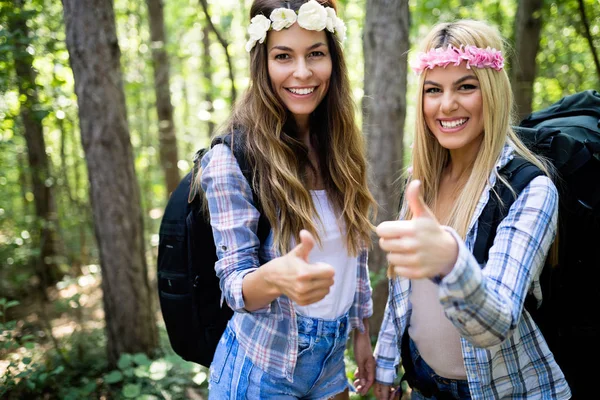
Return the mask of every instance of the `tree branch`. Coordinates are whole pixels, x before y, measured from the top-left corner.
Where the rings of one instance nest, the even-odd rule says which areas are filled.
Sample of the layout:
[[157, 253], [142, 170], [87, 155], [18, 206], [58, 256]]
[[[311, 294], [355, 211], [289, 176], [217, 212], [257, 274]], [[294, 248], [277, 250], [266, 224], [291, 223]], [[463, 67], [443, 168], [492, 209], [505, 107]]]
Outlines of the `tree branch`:
[[212, 21], [208, 8], [207, 0], [199, 0], [206, 18], [207, 22], [217, 38], [218, 41], [224, 49], [228, 67], [230, 82], [231, 80], [231, 103], [234, 104], [237, 96], [232, 62], [228, 50], [228, 42], [222, 37]]

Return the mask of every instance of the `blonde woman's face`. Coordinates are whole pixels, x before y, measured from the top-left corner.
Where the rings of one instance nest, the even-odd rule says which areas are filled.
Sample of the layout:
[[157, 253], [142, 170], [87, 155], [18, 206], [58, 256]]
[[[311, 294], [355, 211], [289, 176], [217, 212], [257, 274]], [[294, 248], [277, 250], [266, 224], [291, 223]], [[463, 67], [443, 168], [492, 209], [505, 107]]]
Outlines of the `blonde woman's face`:
[[332, 62], [327, 42], [325, 31], [317, 31], [305, 30], [296, 23], [289, 28], [278, 31], [270, 31], [267, 36], [268, 66], [268, 71], [273, 90], [284, 104], [294, 116], [298, 124], [302, 125], [307, 121], [310, 114], [316, 109], [327, 93], [332, 72]]
[[430, 131], [435, 135], [441, 146], [447, 149], [471, 152], [477, 152], [481, 143], [484, 128], [483, 113], [483, 103], [481, 90], [479, 82], [472, 70], [466, 68], [465, 63], [456, 66], [438, 67], [426, 71], [423, 90], [423, 110], [425, 121]]

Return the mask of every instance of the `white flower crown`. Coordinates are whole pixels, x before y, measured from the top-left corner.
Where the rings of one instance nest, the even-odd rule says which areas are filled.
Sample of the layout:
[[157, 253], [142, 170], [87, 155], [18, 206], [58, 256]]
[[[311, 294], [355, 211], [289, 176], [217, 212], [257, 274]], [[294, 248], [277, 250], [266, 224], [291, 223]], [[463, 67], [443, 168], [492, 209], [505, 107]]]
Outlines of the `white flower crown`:
[[245, 47], [247, 52], [250, 52], [258, 42], [262, 44], [266, 38], [267, 32], [271, 29], [278, 31], [291, 26], [297, 22], [299, 26], [307, 30], [320, 31], [325, 29], [337, 35], [340, 41], [344, 41], [346, 37], [346, 27], [343, 21], [337, 17], [335, 10], [330, 7], [324, 7], [315, 0], [311, 0], [299, 7], [298, 14], [293, 10], [286, 8], [278, 8], [272, 11], [270, 18], [266, 18], [264, 15], [260, 14], [252, 18], [250, 26], [248, 27], [249, 39]]

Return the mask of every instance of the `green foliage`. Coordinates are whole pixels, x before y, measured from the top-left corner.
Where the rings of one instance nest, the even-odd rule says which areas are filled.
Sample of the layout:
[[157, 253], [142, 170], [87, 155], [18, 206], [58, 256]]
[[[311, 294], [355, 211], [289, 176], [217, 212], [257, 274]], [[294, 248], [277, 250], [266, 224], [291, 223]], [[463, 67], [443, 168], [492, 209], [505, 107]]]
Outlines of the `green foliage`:
[[[349, 381], [353, 383], [356, 369], [356, 365], [353, 350], [351, 344], [352, 340], [350, 339], [344, 356], [346, 368], [346, 376]], [[356, 393], [350, 393], [350, 399], [361, 399], [374, 400], [375, 398], [374, 394], [372, 389], [370, 389], [366, 396], [362, 396]], [[402, 368], [401, 371], [394, 383], [395, 387], [400, 384], [400, 380], [402, 377]], [[408, 386], [406, 382], [402, 382], [403, 392], [404, 393], [408, 390]], [[375, 347], [376, 338], [372, 338], [372, 343]]]
[[119, 360], [117, 369], [106, 373], [103, 377], [104, 383], [109, 386], [111, 392], [116, 393], [122, 398], [139, 398], [139, 396], [147, 396], [147, 398], [162, 398], [166, 392], [173, 398], [185, 398], [185, 390], [189, 387], [206, 387], [207, 370], [186, 362], [174, 355], [169, 355], [152, 361], [145, 354], [123, 354]]
[[[35, 398], [42, 393], [51, 398], [79, 400], [83, 398], [140, 399], [187, 399], [186, 390], [193, 390], [205, 395], [207, 388], [207, 370], [203, 367], [185, 361], [173, 354], [168, 346], [166, 334], [163, 327], [161, 333], [161, 345], [166, 349], [163, 356], [153, 359], [144, 354], [122, 354], [115, 370], [108, 370], [105, 350], [105, 334], [102, 328], [78, 331], [58, 341], [59, 347], [48, 351], [41, 336], [21, 333], [23, 321], [7, 320], [6, 310], [17, 306], [18, 302], [0, 298], [0, 359], [6, 358], [9, 362], [0, 379], [0, 398], [9, 399]], [[65, 304], [79, 302], [80, 294], [63, 300]]]
[[411, 30], [412, 36], [418, 38], [423, 36], [431, 26], [439, 22], [450, 21], [457, 19], [479, 19], [486, 20], [497, 26], [505, 37], [510, 37], [514, 15], [516, 11], [516, 1], [508, 0], [428, 0], [426, 1], [414, 1], [410, 3], [413, 23]]
[[[596, 71], [589, 45], [583, 34], [583, 24], [580, 13], [578, 1], [574, 0], [564, 1], [551, 1], [547, 0], [541, 17], [545, 20], [540, 40], [540, 49], [537, 56], [537, 75], [534, 87], [533, 110], [539, 109], [549, 105], [564, 96], [586, 89], [598, 89], [600, 85], [599, 71]], [[600, 10], [597, 0], [583, 0], [596, 52], [600, 54]]]

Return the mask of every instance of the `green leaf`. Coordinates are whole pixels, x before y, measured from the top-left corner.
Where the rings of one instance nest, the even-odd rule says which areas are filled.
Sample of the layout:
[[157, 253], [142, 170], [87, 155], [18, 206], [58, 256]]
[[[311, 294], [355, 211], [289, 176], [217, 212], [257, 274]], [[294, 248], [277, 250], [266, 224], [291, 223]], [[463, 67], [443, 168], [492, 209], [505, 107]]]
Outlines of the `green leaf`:
[[32, 360], [31, 357], [24, 357], [22, 360], [23, 364], [28, 365], [30, 364]]
[[133, 361], [138, 365], [143, 366], [147, 366], [151, 364], [151, 362], [145, 353], [138, 353], [133, 356]]
[[141, 385], [137, 384], [126, 384], [123, 389], [122, 393], [125, 398], [134, 398], [140, 395], [141, 391]]
[[150, 367], [150, 378], [155, 381], [158, 381], [163, 379], [167, 376], [167, 372], [171, 369], [171, 365], [162, 360], [154, 361]]
[[139, 378], [145, 378], [149, 376], [149, 368], [145, 366], [139, 366], [134, 369], [134, 375]]
[[123, 375], [120, 371], [116, 370], [114, 370], [104, 376], [104, 381], [109, 384], [111, 384], [119, 382], [123, 380]]
[[97, 384], [93, 381], [90, 381], [92, 382], [88, 382], [82, 389], [82, 391], [85, 395], [89, 395], [97, 388]]
[[193, 377], [193, 382], [200, 386], [201, 385], [207, 380], [208, 376], [206, 372], [202, 371], [201, 371]]
[[24, 347], [27, 349], [31, 350], [35, 347], [35, 343], [33, 342], [26, 342], [25, 344], [24, 342]]
[[13, 300], [14, 301], [10, 301], [6, 304], [5, 309], [6, 309], [16, 306], [20, 304], [19, 301]]
[[57, 375], [62, 373], [65, 369], [63, 365], [60, 365], [50, 373], [53, 375]]
[[133, 362], [132, 357], [130, 354], [122, 354], [117, 364], [118, 368], [122, 370], [126, 369], [131, 367]]

